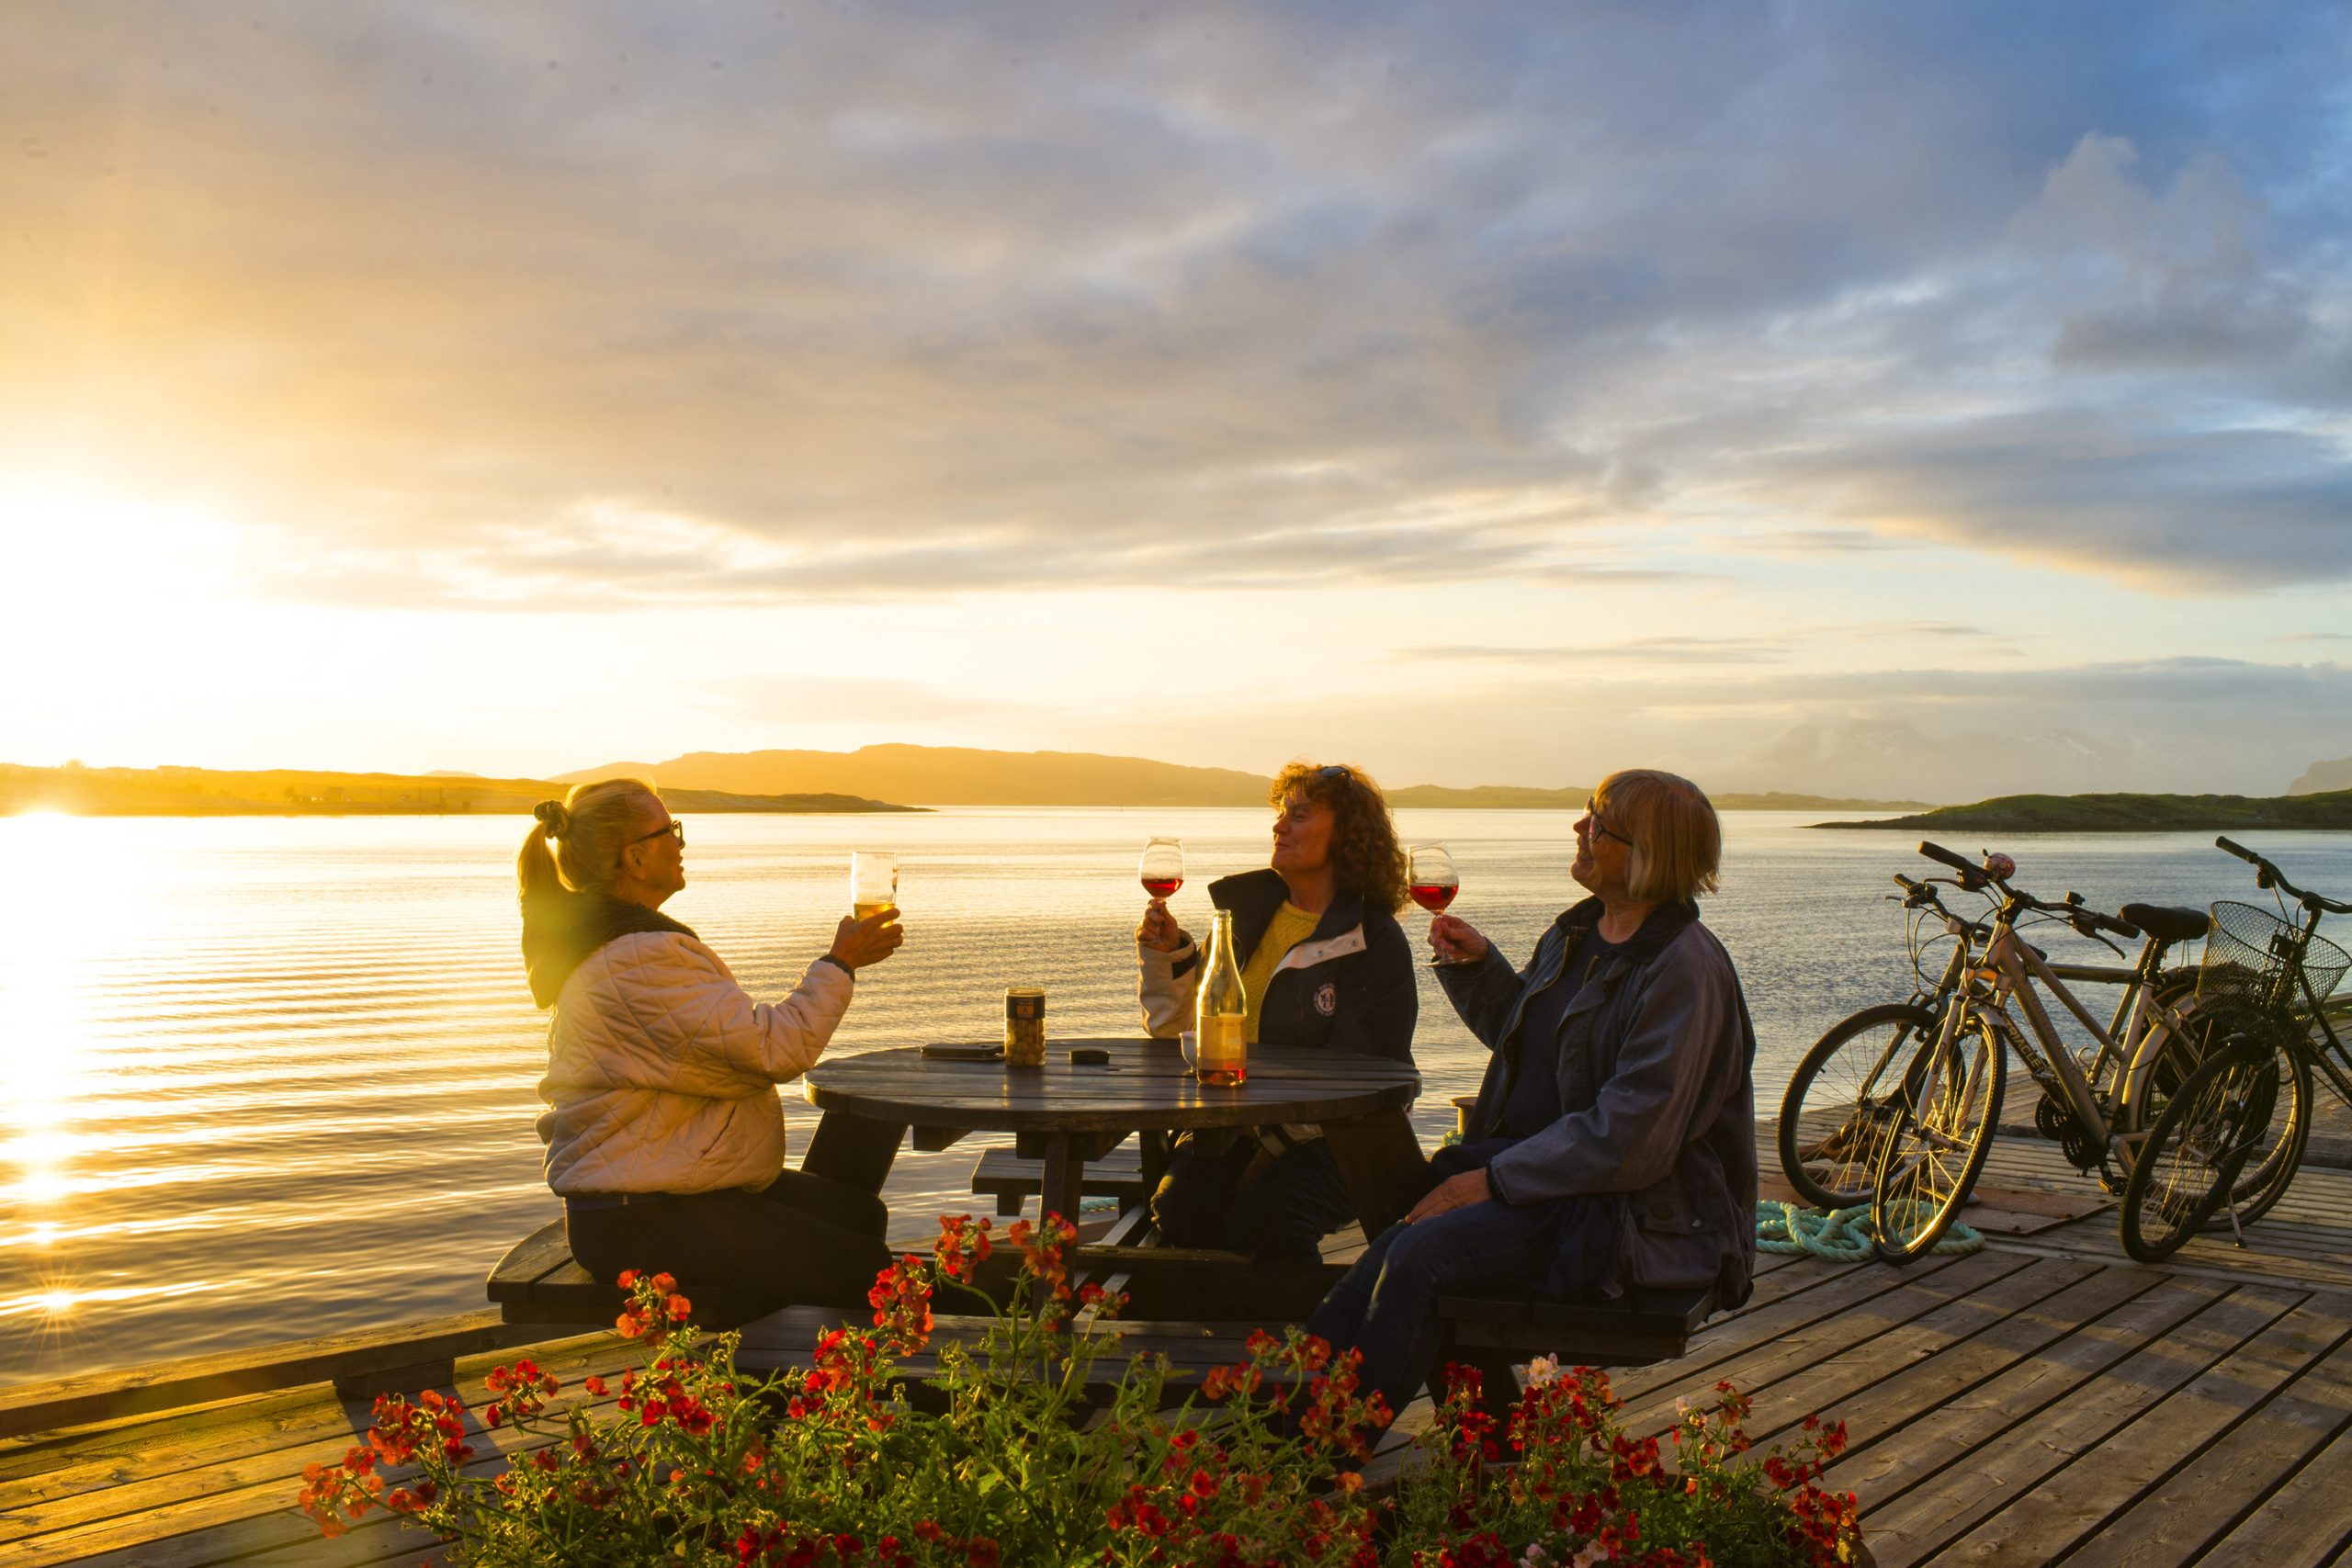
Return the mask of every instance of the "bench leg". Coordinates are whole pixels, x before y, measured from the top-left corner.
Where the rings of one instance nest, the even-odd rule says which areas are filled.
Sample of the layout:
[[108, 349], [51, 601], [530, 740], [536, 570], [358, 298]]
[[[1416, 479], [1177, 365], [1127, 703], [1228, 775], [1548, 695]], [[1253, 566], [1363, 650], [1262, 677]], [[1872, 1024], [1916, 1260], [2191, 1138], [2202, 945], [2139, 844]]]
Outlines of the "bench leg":
[[995, 1214], [1000, 1217], [1018, 1216], [1022, 1213], [1024, 1204], [1023, 1196], [1014, 1192], [1000, 1192], [995, 1199]]

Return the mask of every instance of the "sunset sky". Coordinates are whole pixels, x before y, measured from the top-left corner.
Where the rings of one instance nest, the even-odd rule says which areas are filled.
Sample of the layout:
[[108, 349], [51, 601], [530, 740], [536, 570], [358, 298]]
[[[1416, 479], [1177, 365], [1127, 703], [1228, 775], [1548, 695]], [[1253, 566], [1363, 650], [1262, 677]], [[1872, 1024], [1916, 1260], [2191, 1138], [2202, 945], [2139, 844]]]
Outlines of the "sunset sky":
[[1101, 750], [1266, 770], [1295, 755], [1358, 759], [1389, 782], [1583, 784], [1611, 766], [1660, 761], [1715, 785], [1970, 796], [2024, 787], [2279, 790], [2312, 761], [2352, 750], [2352, 26], [2329, 6], [787, 5], [163, 4], [18, 0], [0, 8], [0, 761], [555, 773], [626, 756], [888, 741]]

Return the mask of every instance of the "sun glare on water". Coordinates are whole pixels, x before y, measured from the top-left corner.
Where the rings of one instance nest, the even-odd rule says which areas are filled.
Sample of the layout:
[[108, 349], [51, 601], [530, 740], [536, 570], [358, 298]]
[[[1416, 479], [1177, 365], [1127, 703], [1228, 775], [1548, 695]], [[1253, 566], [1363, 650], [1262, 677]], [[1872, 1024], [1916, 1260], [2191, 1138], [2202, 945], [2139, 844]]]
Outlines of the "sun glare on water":
[[[86, 954], [121, 913], [122, 851], [108, 824], [46, 812], [0, 818], [0, 858], [20, 873], [25, 895], [0, 902], [0, 1282], [24, 1279], [31, 1255], [41, 1252], [70, 1215], [76, 1103], [86, 1095], [93, 1040], [81, 970]], [[70, 1309], [77, 1294], [67, 1282], [49, 1280], [28, 1297], [53, 1314]]]

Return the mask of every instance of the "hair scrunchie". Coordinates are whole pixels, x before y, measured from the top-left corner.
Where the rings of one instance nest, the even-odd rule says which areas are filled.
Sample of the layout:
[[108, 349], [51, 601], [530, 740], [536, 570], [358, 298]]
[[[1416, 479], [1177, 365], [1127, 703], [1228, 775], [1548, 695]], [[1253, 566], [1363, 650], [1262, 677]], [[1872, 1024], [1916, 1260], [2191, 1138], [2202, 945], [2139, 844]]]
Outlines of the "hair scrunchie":
[[533, 809], [534, 818], [540, 824], [542, 836], [550, 840], [564, 837], [571, 824], [570, 813], [561, 801], [551, 799], [539, 802]]

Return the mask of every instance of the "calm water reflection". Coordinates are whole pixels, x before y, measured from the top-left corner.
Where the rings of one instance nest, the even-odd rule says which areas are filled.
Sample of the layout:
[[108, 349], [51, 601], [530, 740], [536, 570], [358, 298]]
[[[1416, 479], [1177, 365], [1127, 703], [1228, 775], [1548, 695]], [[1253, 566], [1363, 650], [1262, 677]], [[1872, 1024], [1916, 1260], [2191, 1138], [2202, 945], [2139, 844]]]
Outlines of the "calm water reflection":
[[[510, 865], [525, 823], [466, 819], [90, 819], [0, 818], [0, 856], [37, 895], [0, 915], [0, 1382], [18, 1381], [481, 1306], [481, 1276], [506, 1246], [554, 1214], [531, 1128], [545, 1025], [523, 991]], [[1263, 863], [1264, 814], [1246, 811], [949, 811], [916, 818], [695, 818], [686, 889], [668, 908], [711, 941], [755, 993], [786, 987], [831, 936], [854, 847], [896, 850], [910, 940], [901, 955], [865, 978], [835, 1050], [992, 1033], [1006, 984], [1044, 985], [1056, 1033], [1123, 1032], [1134, 1028], [1135, 854], [1151, 834], [1181, 834], [1194, 878], [1175, 902], [1198, 926], [1208, 877]], [[1732, 816], [1724, 890], [1706, 913], [1738, 961], [1759, 1024], [1759, 1092], [1770, 1097], [1820, 1028], [1854, 1008], [1907, 991], [1899, 916], [1879, 897], [1892, 871], [1919, 869], [1903, 835], [1804, 832], [1804, 816]], [[1521, 955], [1566, 901], [1570, 817], [1556, 813], [1404, 812], [1408, 838], [1449, 842], [1464, 878], [1458, 912]], [[2075, 886], [2096, 905], [2253, 897], [2248, 880], [2200, 834], [2014, 840], [2024, 885], [2050, 895]], [[1418, 1118], [1430, 1142], [1453, 1121], [1447, 1097], [1473, 1088], [1484, 1057], [1427, 982], [1418, 1052], [1429, 1083]], [[902, 1155], [889, 1193], [902, 1242], [933, 1232], [931, 1215], [969, 1206], [970, 1143], [938, 1156]], [[2248, 835], [2323, 890], [2352, 892], [2352, 835]], [[816, 1118], [795, 1102], [791, 1130], [797, 1160]]]

